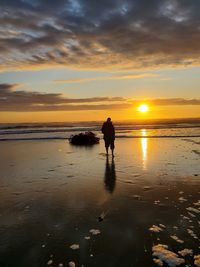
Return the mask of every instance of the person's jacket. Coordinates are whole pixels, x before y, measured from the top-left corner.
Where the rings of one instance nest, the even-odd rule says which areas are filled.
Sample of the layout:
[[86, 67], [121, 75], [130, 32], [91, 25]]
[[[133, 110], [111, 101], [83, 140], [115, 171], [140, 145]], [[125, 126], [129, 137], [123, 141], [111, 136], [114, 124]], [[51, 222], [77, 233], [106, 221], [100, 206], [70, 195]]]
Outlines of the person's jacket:
[[101, 130], [104, 135], [104, 139], [107, 138], [111, 138], [115, 139], [115, 130], [113, 125], [112, 122], [104, 122]]

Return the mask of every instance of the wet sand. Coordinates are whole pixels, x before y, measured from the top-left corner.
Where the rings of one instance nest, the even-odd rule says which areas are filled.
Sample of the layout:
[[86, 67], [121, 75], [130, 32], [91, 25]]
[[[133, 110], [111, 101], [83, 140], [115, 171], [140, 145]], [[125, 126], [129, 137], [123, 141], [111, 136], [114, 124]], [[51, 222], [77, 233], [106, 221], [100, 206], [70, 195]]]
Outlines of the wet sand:
[[[148, 138], [136, 139], [116, 139], [116, 155], [114, 159], [105, 155], [103, 142], [91, 148], [77, 147], [71, 146], [66, 140], [54, 141], [12, 141], [0, 143], [0, 164], [1, 174], [0, 193], [1, 197], [0, 208], [0, 266], [12, 267], [53, 266], [78, 266], [105, 267], [132, 266], [136, 267], [151, 266], [179, 266], [198, 266], [198, 256], [200, 252], [200, 189], [199, 138]], [[186, 252], [185, 248], [193, 250]]]

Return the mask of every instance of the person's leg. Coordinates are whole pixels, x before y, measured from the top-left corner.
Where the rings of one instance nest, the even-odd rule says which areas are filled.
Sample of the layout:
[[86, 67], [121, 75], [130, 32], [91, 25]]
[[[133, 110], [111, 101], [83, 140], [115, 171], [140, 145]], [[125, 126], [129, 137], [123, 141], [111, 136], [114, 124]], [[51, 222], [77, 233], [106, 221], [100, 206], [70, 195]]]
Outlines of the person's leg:
[[108, 155], [108, 151], [109, 145], [108, 140], [104, 139], [105, 143], [106, 154]]
[[114, 139], [111, 143], [111, 147], [110, 145], [112, 153], [112, 157], [114, 158], [114, 147], [115, 149], [114, 143]]

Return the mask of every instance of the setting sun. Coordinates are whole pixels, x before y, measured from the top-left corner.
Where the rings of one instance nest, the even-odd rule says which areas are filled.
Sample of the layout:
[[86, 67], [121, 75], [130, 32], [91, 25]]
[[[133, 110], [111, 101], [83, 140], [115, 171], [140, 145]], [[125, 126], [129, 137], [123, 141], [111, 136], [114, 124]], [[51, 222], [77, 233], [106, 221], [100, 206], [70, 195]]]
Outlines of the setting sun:
[[149, 111], [149, 106], [145, 104], [141, 104], [138, 108], [138, 112], [139, 111], [143, 113], [145, 113]]

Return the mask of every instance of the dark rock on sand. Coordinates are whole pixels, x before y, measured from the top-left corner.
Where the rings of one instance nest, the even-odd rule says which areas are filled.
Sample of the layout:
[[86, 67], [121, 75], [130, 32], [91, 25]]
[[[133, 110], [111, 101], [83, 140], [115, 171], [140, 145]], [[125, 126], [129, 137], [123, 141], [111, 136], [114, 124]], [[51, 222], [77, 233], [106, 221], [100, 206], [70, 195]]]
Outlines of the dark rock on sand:
[[80, 133], [76, 135], [71, 136], [69, 140], [70, 143], [74, 145], [87, 145], [85, 146], [91, 145], [98, 144], [100, 139], [100, 138], [97, 137], [94, 133], [90, 132], [86, 132], [84, 133]]

